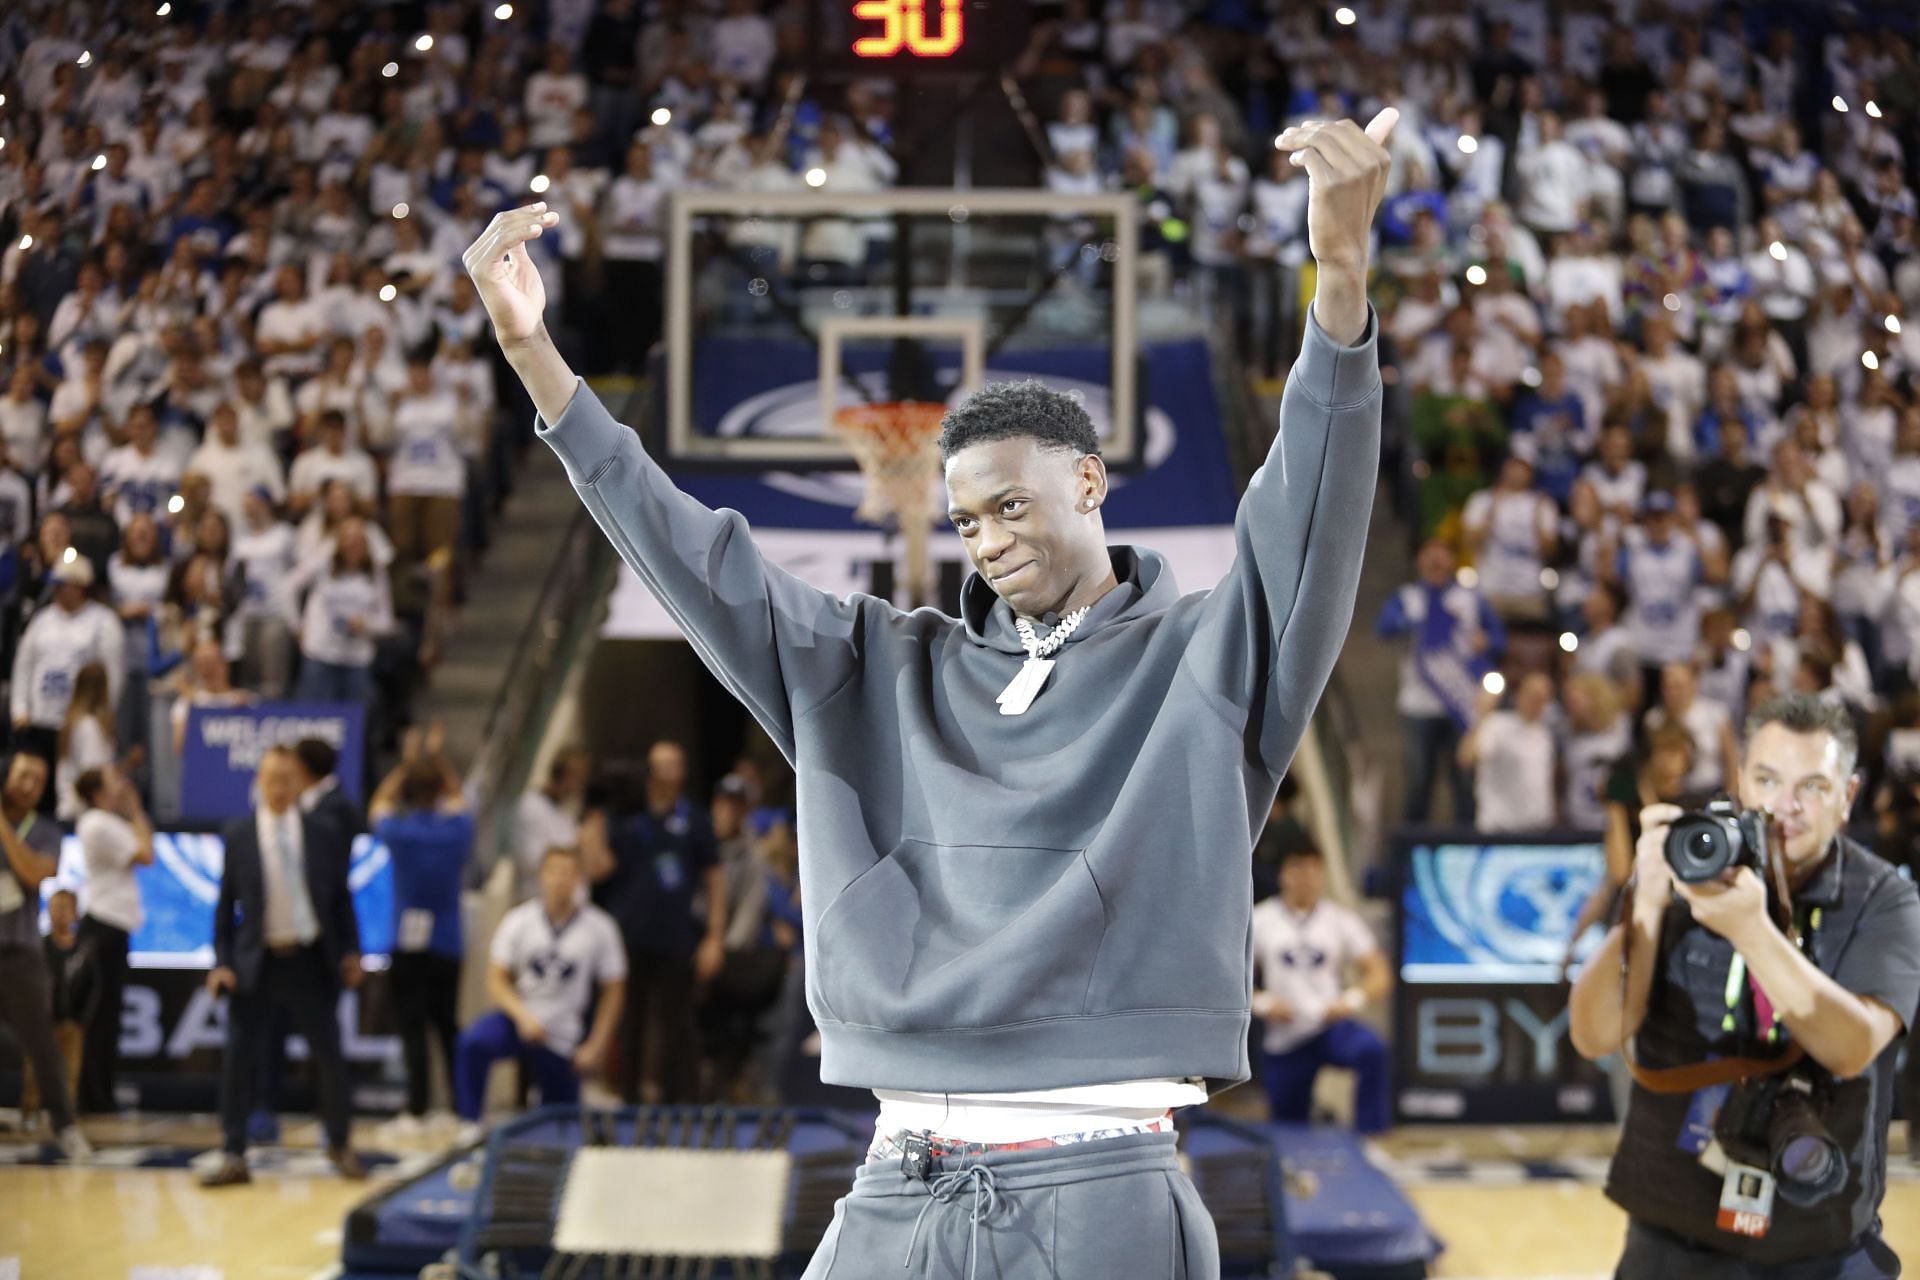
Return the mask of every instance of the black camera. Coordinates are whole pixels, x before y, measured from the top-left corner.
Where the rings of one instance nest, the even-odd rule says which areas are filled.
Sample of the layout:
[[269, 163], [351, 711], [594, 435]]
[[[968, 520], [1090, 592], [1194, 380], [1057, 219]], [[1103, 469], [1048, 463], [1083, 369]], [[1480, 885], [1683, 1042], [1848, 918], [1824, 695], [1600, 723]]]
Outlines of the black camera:
[[1759, 810], [1741, 810], [1732, 799], [1722, 798], [1709, 802], [1701, 811], [1685, 813], [1674, 820], [1667, 834], [1664, 855], [1676, 879], [1694, 884], [1714, 879], [1724, 871], [1746, 865], [1764, 874], [1770, 816]]
[[1778, 1195], [1789, 1204], [1809, 1208], [1839, 1193], [1848, 1184], [1849, 1168], [1845, 1153], [1826, 1128], [1826, 1094], [1805, 1070], [1796, 1070], [1778, 1075], [1749, 1079], [1735, 1086], [1721, 1107], [1715, 1125], [1716, 1138], [1731, 1159], [1774, 1173]]

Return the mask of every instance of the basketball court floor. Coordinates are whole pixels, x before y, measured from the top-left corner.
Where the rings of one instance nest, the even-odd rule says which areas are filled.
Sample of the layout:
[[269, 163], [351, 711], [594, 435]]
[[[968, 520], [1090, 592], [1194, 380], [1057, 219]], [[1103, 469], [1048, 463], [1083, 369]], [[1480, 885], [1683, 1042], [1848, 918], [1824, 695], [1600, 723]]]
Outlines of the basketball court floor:
[[[252, 1186], [209, 1192], [198, 1187], [190, 1167], [127, 1167], [158, 1152], [206, 1149], [218, 1141], [211, 1117], [113, 1121], [96, 1126], [104, 1156], [91, 1168], [13, 1165], [21, 1147], [0, 1142], [0, 1280], [324, 1280], [337, 1274], [341, 1225], [349, 1209], [401, 1170], [418, 1166], [438, 1150], [431, 1141], [393, 1142], [363, 1124], [357, 1142], [404, 1158], [364, 1184], [347, 1184], [329, 1175], [313, 1148], [317, 1136], [311, 1125], [288, 1125], [285, 1157], [276, 1152]], [[1527, 1129], [1407, 1128], [1380, 1142], [1378, 1151], [1447, 1248], [1432, 1274], [1457, 1280], [1607, 1280], [1623, 1232], [1623, 1218], [1599, 1191], [1613, 1132], [1607, 1127]], [[1920, 1175], [1896, 1155], [1883, 1215], [1889, 1240], [1903, 1259], [1920, 1259]], [[1892, 1150], [1905, 1151], [1896, 1133]]]

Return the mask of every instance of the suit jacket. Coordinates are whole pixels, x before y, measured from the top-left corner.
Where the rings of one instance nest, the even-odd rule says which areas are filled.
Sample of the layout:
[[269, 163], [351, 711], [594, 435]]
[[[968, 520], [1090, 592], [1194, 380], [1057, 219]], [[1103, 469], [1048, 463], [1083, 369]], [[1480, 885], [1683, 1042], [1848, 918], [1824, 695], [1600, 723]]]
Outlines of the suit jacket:
[[[251, 990], [257, 985], [266, 949], [265, 924], [265, 883], [255, 813], [231, 823], [225, 831], [225, 859], [214, 923], [216, 964], [233, 969], [243, 990]], [[340, 836], [337, 824], [316, 814], [301, 815], [306, 883], [319, 927], [318, 943], [327, 961], [329, 973], [337, 974], [343, 957], [360, 952], [358, 925], [348, 879], [351, 836]]]
[[336, 779], [336, 783], [323, 794], [309, 815], [315, 821], [328, 827], [330, 831], [322, 838], [337, 844], [343, 857], [350, 857], [352, 844], [355, 838], [368, 830], [363, 810], [346, 795]]

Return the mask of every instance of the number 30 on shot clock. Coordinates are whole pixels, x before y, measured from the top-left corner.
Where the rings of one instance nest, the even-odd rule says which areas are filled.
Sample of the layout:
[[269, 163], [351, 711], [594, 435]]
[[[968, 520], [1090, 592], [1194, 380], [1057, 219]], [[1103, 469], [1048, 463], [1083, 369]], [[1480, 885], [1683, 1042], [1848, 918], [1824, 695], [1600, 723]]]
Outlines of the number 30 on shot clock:
[[1024, 0], [813, 0], [810, 9], [810, 68], [814, 73], [863, 75], [997, 72], [1017, 57], [1029, 30]]
[[918, 57], [943, 58], [952, 56], [965, 40], [965, 16], [961, 0], [858, 0], [851, 6], [854, 19], [875, 25], [874, 30], [853, 40], [852, 52], [862, 58], [891, 58], [904, 51]]

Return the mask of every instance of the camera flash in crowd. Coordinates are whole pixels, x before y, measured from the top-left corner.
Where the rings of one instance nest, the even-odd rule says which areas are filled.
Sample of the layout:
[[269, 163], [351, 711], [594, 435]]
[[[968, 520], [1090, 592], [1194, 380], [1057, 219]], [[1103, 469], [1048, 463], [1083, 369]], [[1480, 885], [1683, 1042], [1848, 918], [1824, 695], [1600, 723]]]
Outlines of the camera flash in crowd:
[[825, 170], [819, 167], [813, 167], [806, 170], [805, 179], [808, 186], [815, 188], [819, 188], [825, 185], [827, 177]]
[[1734, 649], [1739, 652], [1748, 652], [1752, 645], [1752, 640], [1748, 631], [1743, 628], [1738, 628], [1732, 633], [1731, 642]]
[[650, 116], [651, 123], [656, 126], [664, 127], [672, 122], [672, 113], [670, 109], [664, 106], [655, 109]]
[[431, 34], [423, 33], [415, 39], [414, 46], [417, 51], [424, 53], [431, 50], [434, 42]]
[[1465, 276], [1469, 284], [1476, 286], [1485, 285], [1487, 274], [1483, 266], [1475, 264], [1467, 268]]
[[1885, 317], [1884, 326], [1888, 334], [1899, 335], [1902, 331], [1901, 323], [1898, 316], [1890, 313]]
[[1784, 262], [1787, 258], [1787, 249], [1783, 242], [1776, 240], [1769, 245], [1768, 252], [1774, 260]]
[[1558, 639], [1559, 647], [1563, 652], [1571, 654], [1577, 652], [1579, 644], [1578, 636], [1571, 631], [1561, 633]]
[[156, 10], [156, 16], [164, 18], [170, 15], [171, 11], [171, 5], [170, 0], [166, 2], [161, 3]]
[[1496, 670], [1488, 673], [1483, 677], [1482, 685], [1486, 692], [1498, 696], [1504, 692], [1506, 682], [1502, 674]]
[[76, 60], [76, 65], [83, 67], [91, 66], [92, 56], [90, 50], [84, 50]]
[[535, 174], [529, 185], [531, 191], [537, 194], [546, 192], [550, 185], [550, 181], [546, 174]]
[[184, 508], [185, 504], [184, 499], [181, 495], [175, 494], [168, 500], [167, 507], [169, 514], [176, 515], [180, 513]]
[[90, 167], [93, 171], [98, 171], [102, 170], [106, 167], [107, 159], [104, 153], [98, 153], [91, 162]]
[[1664, 295], [1662, 302], [1664, 308], [1670, 312], [1678, 312], [1681, 308], [1681, 300], [1677, 294], [1670, 292]]
[[505, 21], [511, 18], [513, 14], [513, 6], [508, 3], [503, 3], [494, 8], [493, 15], [496, 20]]
[[382, 286], [378, 295], [382, 302], [392, 302], [397, 296], [397, 290], [395, 286], [390, 283]]
[[19, 248], [24, 251], [31, 248], [34, 242], [31, 234], [23, 234], [19, 243]]
[[1470, 589], [1476, 588], [1478, 583], [1478, 576], [1477, 569], [1472, 566], [1461, 566], [1456, 573], [1456, 579], [1460, 585]]
[[77, 558], [77, 552], [74, 547], [70, 546], [65, 549], [62, 558], [63, 563], [73, 563]]
[[1541, 386], [1542, 376], [1538, 368], [1533, 366], [1527, 366], [1522, 372], [1520, 382], [1529, 388]]
[[1880, 364], [1877, 355], [1871, 350], [1862, 352], [1861, 359], [1862, 366], [1870, 371], [1879, 370]]
[[399, 202], [394, 205], [391, 211], [392, 217], [398, 220], [408, 218], [410, 211], [410, 206], [405, 202]]
[[1847, 113], [1849, 109], [1848, 105], [1842, 97], [1836, 94], [1832, 99], [1832, 105], [1834, 110], [1839, 113], [1843, 114]]
[[1355, 24], [1357, 17], [1353, 9], [1346, 6], [1340, 6], [1335, 11], [1333, 16], [1337, 24], [1344, 26], [1351, 26]]
[[1478, 148], [1477, 138], [1473, 135], [1463, 134], [1458, 137], [1456, 145], [1461, 153], [1468, 155], [1474, 154]]
[[1882, 113], [1876, 101], [1870, 100], [1864, 104], [1863, 109], [1866, 114], [1871, 118], [1878, 119], [1882, 118]]
[[391, 78], [397, 76], [399, 68], [397, 62], [389, 61], [382, 68], [381, 73], [384, 78]]

